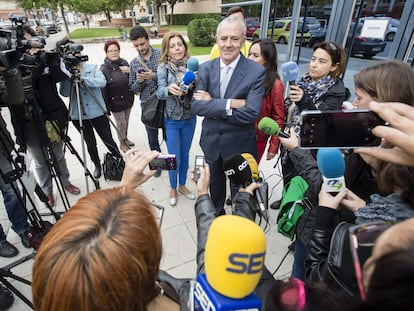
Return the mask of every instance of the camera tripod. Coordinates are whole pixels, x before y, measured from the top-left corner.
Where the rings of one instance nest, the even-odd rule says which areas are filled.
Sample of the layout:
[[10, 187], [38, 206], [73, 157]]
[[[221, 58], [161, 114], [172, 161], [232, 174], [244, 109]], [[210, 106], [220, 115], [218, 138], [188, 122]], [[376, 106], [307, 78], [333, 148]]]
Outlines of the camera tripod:
[[[115, 124], [108, 115], [107, 112], [93, 92], [91, 90], [81, 78], [81, 74], [79, 69], [75, 66], [72, 66], [70, 70], [72, 75], [69, 105], [69, 112], [70, 114], [73, 98], [76, 98], [76, 102], [78, 111], [78, 123], [79, 121], [78, 129], [81, 135], [82, 148], [83, 160], [86, 164], [85, 138], [84, 135], [84, 114], [82, 94], [81, 95], [80, 88], [81, 86], [85, 89], [94, 101], [103, 114], [114, 128], [120, 137], [121, 135], [119, 130]], [[117, 146], [105, 140], [98, 131], [99, 135], [108, 149], [113, 153], [115, 153], [110, 149], [117, 150]], [[89, 187], [86, 179], [86, 185], [87, 191], [89, 194]], [[120, 156], [119, 150], [115, 154]], [[84, 164], [84, 169], [87, 170], [87, 166]], [[91, 122], [88, 118], [86, 121]]]
[[[37, 209], [34, 201], [30, 194], [31, 191], [28, 188], [25, 182], [23, 182], [24, 175], [30, 173], [26, 169], [24, 159], [17, 157], [15, 160], [11, 155], [5, 156], [1, 155], [0, 157], [1, 161], [9, 161], [11, 170], [7, 172], [3, 172], [0, 168], [0, 175], [5, 184], [9, 184], [20, 204], [14, 208], [23, 208], [27, 216], [30, 226], [28, 235], [31, 246], [36, 250], [38, 249], [43, 238], [52, 226], [51, 222], [42, 220], [41, 216]], [[31, 282], [13, 273], [11, 269], [35, 257], [35, 250], [32, 253], [21, 258], [5, 266], [0, 268], [0, 282], [5, 286], [31, 308], [33, 309], [33, 306], [30, 300], [26, 297], [14, 286], [6, 279], [9, 278], [16, 280], [30, 286]], [[0, 128], [0, 147], [4, 150], [8, 150], [7, 146], [14, 145], [14, 143], [9, 141], [3, 141], [9, 137], [6, 130], [6, 129]], [[47, 204], [51, 216], [52, 214], [57, 222], [61, 216], [57, 213]], [[39, 194], [41, 190], [40, 186], [36, 185], [35, 193]], [[23, 193], [23, 197], [18, 188], [17, 181], [20, 185]], [[18, 151], [14, 149], [16, 155]]]

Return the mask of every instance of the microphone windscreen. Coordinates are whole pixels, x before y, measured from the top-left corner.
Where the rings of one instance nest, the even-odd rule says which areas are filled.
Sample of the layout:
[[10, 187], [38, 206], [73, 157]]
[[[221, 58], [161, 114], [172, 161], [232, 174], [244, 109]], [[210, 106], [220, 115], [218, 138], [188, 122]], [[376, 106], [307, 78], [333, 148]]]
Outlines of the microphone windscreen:
[[192, 57], [190, 58], [189, 59], [187, 63], [187, 67], [188, 71], [191, 71], [196, 72], [198, 70], [199, 66], [199, 62], [197, 58]]
[[191, 71], [186, 71], [188, 72], [185, 72], [182, 80], [185, 85], [188, 85], [192, 83], [196, 78], [195, 73]]
[[240, 154], [236, 154], [223, 161], [223, 168], [226, 175], [234, 184], [239, 185], [245, 185], [251, 183], [252, 177], [252, 173], [247, 160]]
[[336, 178], [344, 175], [345, 169], [345, 163], [344, 158], [342, 154], [339, 149], [332, 148], [322, 148], [318, 150], [317, 157], [317, 161], [318, 167], [322, 175], [326, 178]]
[[258, 164], [256, 160], [252, 154], [248, 153], [242, 153], [243, 158], [246, 159], [249, 165], [252, 175], [251, 177], [255, 180], [259, 180], [259, 171]]
[[292, 61], [289, 61], [289, 62], [282, 64], [281, 68], [283, 80], [286, 82], [287, 81], [295, 81], [298, 77], [298, 67], [296, 63]]
[[266, 247], [266, 239], [263, 231], [256, 223], [243, 217], [232, 215], [225, 215], [217, 218], [211, 224], [208, 234], [205, 249], [205, 269], [208, 282], [214, 290], [223, 295], [232, 298], [238, 299], [243, 298], [252, 293], [259, 281], [262, 273], [264, 263]]
[[280, 130], [280, 128], [278, 124], [272, 119], [268, 117], [264, 117], [259, 121], [258, 125], [258, 129], [264, 133], [268, 135], [275, 135], [279, 134]]

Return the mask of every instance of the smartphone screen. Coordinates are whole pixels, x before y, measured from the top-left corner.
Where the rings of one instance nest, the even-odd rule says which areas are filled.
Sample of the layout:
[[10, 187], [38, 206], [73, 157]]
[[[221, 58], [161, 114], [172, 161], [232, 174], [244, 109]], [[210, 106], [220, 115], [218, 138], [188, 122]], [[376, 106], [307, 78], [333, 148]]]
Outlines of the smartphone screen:
[[197, 182], [200, 176], [199, 168], [204, 166], [204, 157], [199, 155], [196, 155], [195, 160], [195, 167], [193, 179], [196, 183]]
[[385, 121], [380, 118], [377, 114], [369, 110], [356, 110], [332, 111], [321, 111], [317, 110], [301, 112], [300, 148], [352, 148], [368, 146], [378, 146], [381, 142], [381, 138], [374, 136], [371, 131], [376, 125], [385, 125]]

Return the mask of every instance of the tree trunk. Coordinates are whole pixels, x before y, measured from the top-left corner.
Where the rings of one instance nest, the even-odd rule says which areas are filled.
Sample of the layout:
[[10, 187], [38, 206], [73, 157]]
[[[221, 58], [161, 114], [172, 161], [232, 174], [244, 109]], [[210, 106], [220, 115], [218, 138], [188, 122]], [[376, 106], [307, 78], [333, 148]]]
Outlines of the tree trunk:
[[173, 25], [173, 18], [174, 12], [173, 14], [174, 10], [174, 6], [175, 5], [171, 6], [171, 12], [169, 24], [172, 25]]
[[64, 23], [65, 28], [67, 35], [67, 36], [70, 40], [70, 33], [67, 20], [66, 20], [64, 7], [62, 2], [59, 2], [59, 5], [61, 13]]

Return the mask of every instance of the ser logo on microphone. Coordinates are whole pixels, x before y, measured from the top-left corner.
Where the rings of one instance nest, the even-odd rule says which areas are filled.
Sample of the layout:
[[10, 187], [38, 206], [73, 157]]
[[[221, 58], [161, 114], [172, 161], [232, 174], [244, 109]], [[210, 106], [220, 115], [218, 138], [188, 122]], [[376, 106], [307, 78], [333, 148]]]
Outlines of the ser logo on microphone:
[[230, 254], [228, 258], [230, 266], [226, 268], [226, 271], [233, 273], [242, 274], [244, 273], [249, 274], [254, 274], [261, 273], [264, 263], [265, 255], [264, 251], [260, 253], [247, 254], [239, 253], [234, 253]]

